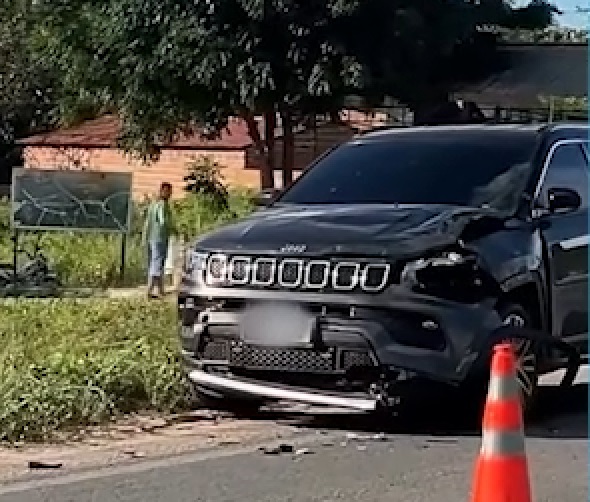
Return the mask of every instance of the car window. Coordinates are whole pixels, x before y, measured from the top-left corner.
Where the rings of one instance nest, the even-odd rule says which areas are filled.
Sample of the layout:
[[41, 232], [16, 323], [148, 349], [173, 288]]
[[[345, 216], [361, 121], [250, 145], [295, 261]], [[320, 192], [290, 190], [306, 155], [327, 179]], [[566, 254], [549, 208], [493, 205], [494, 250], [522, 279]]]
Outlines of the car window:
[[584, 152], [582, 143], [569, 143], [558, 146], [551, 157], [540, 195], [540, 201], [543, 206], [546, 206], [548, 202], [548, 193], [551, 188], [567, 188], [575, 190], [579, 193], [582, 199], [582, 207], [587, 207], [588, 191], [588, 162]]
[[323, 158], [290, 187], [280, 199], [278, 203], [306, 204], [419, 204], [504, 207], [510, 197], [520, 197], [530, 174], [530, 161], [537, 144], [535, 134], [485, 133], [474, 134], [466, 131], [451, 133], [398, 133], [383, 139], [363, 139], [341, 146]]

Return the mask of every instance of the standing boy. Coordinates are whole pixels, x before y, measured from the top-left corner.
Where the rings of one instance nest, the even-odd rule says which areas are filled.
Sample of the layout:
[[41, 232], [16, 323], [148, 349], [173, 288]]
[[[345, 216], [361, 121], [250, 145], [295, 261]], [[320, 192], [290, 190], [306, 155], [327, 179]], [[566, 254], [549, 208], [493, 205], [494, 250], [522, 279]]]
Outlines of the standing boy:
[[[169, 204], [169, 200], [172, 193], [172, 188], [171, 184], [167, 182], [163, 182], [160, 187], [158, 198], [152, 202], [148, 208], [144, 226], [143, 235], [144, 244], [147, 246], [148, 266], [148, 296], [152, 298], [157, 298], [164, 294], [164, 269], [167, 257], [170, 238], [174, 231], [172, 212]], [[154, 295], [154, 287], [159, 291]]]

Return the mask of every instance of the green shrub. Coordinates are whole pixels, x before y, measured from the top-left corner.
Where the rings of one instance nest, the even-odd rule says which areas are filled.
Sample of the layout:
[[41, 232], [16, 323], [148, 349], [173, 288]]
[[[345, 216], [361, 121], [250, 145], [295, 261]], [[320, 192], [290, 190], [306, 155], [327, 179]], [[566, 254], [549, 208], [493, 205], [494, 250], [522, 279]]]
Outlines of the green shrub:
[[[147, 202], [134, 206], [131, 232], [127, 239], [124, 281], [120, 281], [119, 271], [121, 260], [121, 236], [96, 233], [45, 232], [41, 240], [42, 249], [65, 286], [73, 287], [86, 287], [103, 288], [117, 286], [126, 286], [130, 287], [142, 284], [145, 279], [145, 251], [141, 243], [141, 230]], [[192, 240], [203, 232], [247, 214], [253, 208], [251, 192], [243, 190], [231, 190], [229, 194], [229, 210], [221, 210], [215, 200], [206, 195], [189, 195], [172, 203], [179, 230], [187, 240]], [[5, 200], [0, 202], [0, 262], [9, 263], [12, 259], [12, 244], [10, 240], [11, 232], [9, 226], [9, 203]], [[23, 247], [31, 248], [36, 237], [29, 234], [23, 234], [20, 240]]]
[[100, 423], [122, 413], [146, 409], [166, 412], [184, 408], [187, 404], [187, 394], [178, 359], [179, 349], [174, 331], [176, 325], [174, 304], [166, 302], [148, 302], [144, 300], [71, 300], [62, 299], [50, 301], [26, 300], [0, 303], [0, 441], [39, 440], [49, 438], [55, 432], [69, 427]]

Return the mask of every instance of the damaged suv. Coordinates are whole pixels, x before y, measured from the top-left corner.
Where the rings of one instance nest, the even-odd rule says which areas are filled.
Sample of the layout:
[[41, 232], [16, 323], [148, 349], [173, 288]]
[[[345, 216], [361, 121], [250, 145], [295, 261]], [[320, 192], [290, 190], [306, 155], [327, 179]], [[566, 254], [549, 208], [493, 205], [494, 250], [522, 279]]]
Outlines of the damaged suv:
[[201, 237], [187, 254], [178, 301], [182, 347], [186, 370], [199, 395], [217, 408], [255, 407], [278, 399], [369, 411], [392, 406], [422, 385], [442, 384], [461, 388], [486, 381], [491, 348], [501, 339], [514, 342], [523, 402], [528, 407], [536, 394], [538, 375], [569, 363], [566, 380], [571, 384], [581, 359], [587, 356], [588, 256], [588, 129], [585, 124], [542, 125], [477, 125], [418, 127], [372, 131], [325, 153], [287, 190], [251, 216]]

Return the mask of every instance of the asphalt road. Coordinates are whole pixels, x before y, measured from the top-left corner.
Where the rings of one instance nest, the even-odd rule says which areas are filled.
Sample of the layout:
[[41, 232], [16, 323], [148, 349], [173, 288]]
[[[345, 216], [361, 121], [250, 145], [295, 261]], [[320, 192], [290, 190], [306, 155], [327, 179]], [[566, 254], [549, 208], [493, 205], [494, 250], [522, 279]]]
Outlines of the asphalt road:
[[[301, 425], [300, 434], [282, 441], [302, 451], [275, 455], [267, 454], [257, 448], [227, 449], [142, 462], [135, 464], [49, 477], [0, 487], [0, 502], [157, 502], [233, 501], [246, 502], [360, 501], [365, 502], [455, 502], [468, 500], [473, 464], [480, 441], [477, 427], [463, 424], [457, 414], [442, 407], [386, 425], [363, 416], [346, 414], [296, 415], [281, 418]], [[540, 415], [527, 431], [527, 451], [535, 502], [580, 502], [588, 497], [587, 403], [588, 387], [584, 382], [565, 392], [549, 387], [543, 390]], [[279, 415], [269, 414], [268, 420], [278, 420]]]

